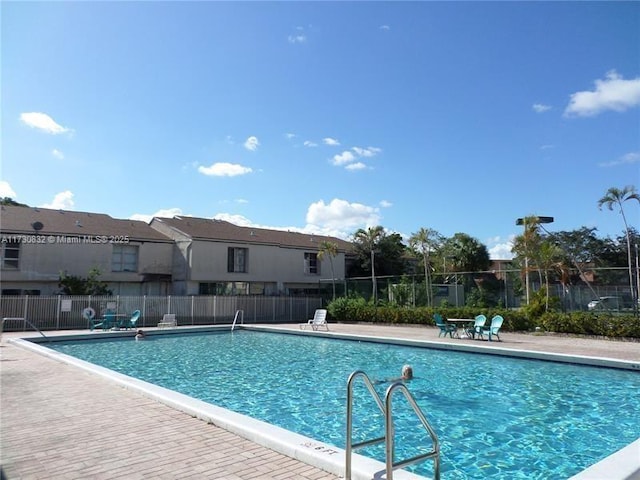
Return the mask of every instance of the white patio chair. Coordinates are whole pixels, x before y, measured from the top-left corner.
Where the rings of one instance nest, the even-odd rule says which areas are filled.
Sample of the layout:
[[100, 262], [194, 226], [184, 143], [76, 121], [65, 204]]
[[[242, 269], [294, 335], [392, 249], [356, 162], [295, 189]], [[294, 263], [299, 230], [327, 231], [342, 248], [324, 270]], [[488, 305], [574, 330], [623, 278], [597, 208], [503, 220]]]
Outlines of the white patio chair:
[[299, 325], [301, 329], [305, 329], [310, 326], [316, 332], [319, 328], [323, 328], [328, 331], [328, 324], [326, 320], [327, 313], [327, 309], [317, 309], [314, 314], [314, 318], [309, 320], [305, 323]]
[[161, 322], [158, 323], [158, 328], [173, 328], [177, 327], [177, 325], [176, 314], [164, 314]]

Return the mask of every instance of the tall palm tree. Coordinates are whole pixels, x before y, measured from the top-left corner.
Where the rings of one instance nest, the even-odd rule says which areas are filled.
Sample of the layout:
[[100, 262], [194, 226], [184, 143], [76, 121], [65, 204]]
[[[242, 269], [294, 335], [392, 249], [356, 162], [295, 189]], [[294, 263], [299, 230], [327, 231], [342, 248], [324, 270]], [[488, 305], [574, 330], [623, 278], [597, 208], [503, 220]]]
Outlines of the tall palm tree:
[[[628, 262], [629, 283], [633, 300], [634, 308], [637, 312], [638, 306], [638, 290], [634, 290], [633, 279], [633, 270], [631, 256], [631, 250], [630, 233], [623, 207], [623, 202], [630, 200], [637, 200], [640, 204], [640, 195], [637, 191], [635, 186], [628, 185], [621, 190], [614, 187], [609, 188], [604, 196], [598, 200], [598, 206], [600, 210], [604, 205], [612, 212], [614, 205], [619, 207], [625, 227]], [[640, 289], [640, 284], [635, 288]]]
[[429, 266], [430, 262], [430, 253], [434, 250], [442, 243], [442, 236], [435, 230], [427, 228], [422, 228], [417, 232], [412, 234], [409, 240], [410, 247], [415, 251], [419, 252], [422, 256], [425, 276], [425, 284], [428, 306], [433, 306], [432, 295], [430, 270]]
[[555, 270], [561, 273], [563, 265], [561, 259], [562, 250], [561, 249], [548, 240], [544, 240], [540, 245], [537, 257], [538, 268], [543, 272], [546, 292], [545, 307], [545, 311], [549, 311], [549, 300], [550, 296], [549, 291], [549, 277], [550, 271]]
[[528, 305], [530, 301], [530, 273], [533, 264], [535, 265], [542, 239], [540, 232], [539, 216], [528, 216], [523, 219], [524, 231], [522, 235], [516, 236], [513, 243], [512, 252], [519, 257], [524, 257], [524, 275], [526, 304]]
[[354, 241], [360, 245], [364, 251], [368, 251], [370, 254], [371, 269], [372, 289], [372, 298], [375, 303], [377, 300], [377, 292], [375, 276], [375, 252], [380, 241], [384, 235], [384, 230], [382, 226], [377, 226], [366, 229], [358, 229], [354, 235]]
[[329, 258], [332, 275], [333, 299], [334, 301], [336, 296], [335, 275], [334, 271], [333, 258], [338, 255], [338, 246], [336, 243], [328, 241], [322, 241], [319, 245], [319, 250], [317, 255], [318, 259], [322, 261], [326, 255]]

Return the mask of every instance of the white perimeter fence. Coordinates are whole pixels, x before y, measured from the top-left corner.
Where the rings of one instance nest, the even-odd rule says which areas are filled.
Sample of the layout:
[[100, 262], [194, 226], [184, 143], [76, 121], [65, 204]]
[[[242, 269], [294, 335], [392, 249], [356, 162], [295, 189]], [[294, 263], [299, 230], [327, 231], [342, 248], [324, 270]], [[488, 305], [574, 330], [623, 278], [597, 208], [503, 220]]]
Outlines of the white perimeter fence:
[[141, 317], [137, 325], [141, 327], [155, 327], [166, 312], [175, 314], [179, 326], [192, 325], [232, 324], [236, 310], [243, 310], [245, 323], [302, 323], [313, 317], [314, 311], [322, 306], [322, 299], [318, 297], [293, 297], [235, 296], [58, 296], [0, 296], [0, 318], [12, 318], [4, 324], [4, 331], [24, 331], [33, 329], [28, 322], [40, 330], [86, 329], [88, 325], [82, 314], [85, 308], [92, 308], [97, 316], [101, 316], [108, 310], [124, 315], [129, 315], [136, 310], [141, 310]]

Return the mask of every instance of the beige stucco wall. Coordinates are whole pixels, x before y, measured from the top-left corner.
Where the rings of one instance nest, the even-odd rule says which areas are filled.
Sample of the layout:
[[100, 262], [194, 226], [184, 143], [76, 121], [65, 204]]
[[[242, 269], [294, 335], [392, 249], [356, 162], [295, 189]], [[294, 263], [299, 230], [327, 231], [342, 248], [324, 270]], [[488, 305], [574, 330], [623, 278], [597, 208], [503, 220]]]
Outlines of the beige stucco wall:
[[[330, 279], [332, 275], [330, 263], [328, 257], [320, 263], [320, 274], [304, 274], [304, 253], [318, 253], [317, 246], [307, 249], [298, 249], [264, 245], [253, 245], [198, 241], [194, 241], [191, 248], [190, 280], [199, 282], [228, 281], [295, 283], [316, 283], [321, 279]], [[233, 273], [227, 272], [227, 263], [228, 247], [243, 248], [248, 248], [248, 273]], [[344, 254], [341, 253], [333, 259], [335, 278], [344, 278], [344, 267], [345, 263]]]
[[2, 281], [3, 289], [19, 288], [24, 289], [37, 289], [42, 290], [42, 294], [48, 294], [52, 288], [57, 288], [57, 283], [61, 272], [71, 275], [86, 277], [89, 271], [96, 266], [101, 272], [100, 280], [107, 282], [111, 285], [123, 282], [128, 283], [142, 282], [142, 274], [148, 273], [163, 274], [171, 274], [173, 243], [147, 242], [131, 242], [130, 245], [138, 245], [138, 272], [111, 272], [112, 244], [106, 243], [91, 243], [69, 244], [52, 242], [54, 243], [31, 244], [23, 243], [20, 249], [19, 270], [2, 270]]

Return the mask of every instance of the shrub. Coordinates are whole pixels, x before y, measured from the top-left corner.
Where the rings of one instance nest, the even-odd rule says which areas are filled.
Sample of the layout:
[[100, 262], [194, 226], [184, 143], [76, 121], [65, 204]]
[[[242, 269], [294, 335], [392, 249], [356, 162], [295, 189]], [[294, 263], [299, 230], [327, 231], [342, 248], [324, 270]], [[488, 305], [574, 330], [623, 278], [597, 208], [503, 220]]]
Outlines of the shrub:
[[433, 314], [438, 311], [444, 318], [473, 318], [479, 314], [485, 314], [489, 322], [494, 315], [501, 315], [504, 319], [502, 330], [515, 332], [532, 331], [537, 327], [541, 327], [546, 331], [559, 333], [593, 335], [613, 337], [640, 338], [640, 319], [632, 315], [618, 315], [610, 313], [577, 312], [565, 313], [554, 311], [547, 312], [539, 311], [539, 303], [532, 309], [510, 310], [497, 307], [492, 308], [464, 307], [441, 307], [436, 309], [428, 307], [406, 307], [368, 302], [361, 297], [343, 297], [330, 302], [327, 308], [329, 313], [334, 320], [342, 322], [368, 322], [384, 324], [403, 324], [434, 325]]

